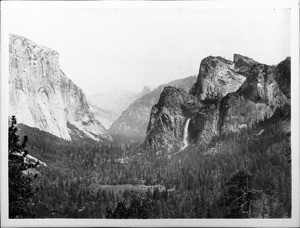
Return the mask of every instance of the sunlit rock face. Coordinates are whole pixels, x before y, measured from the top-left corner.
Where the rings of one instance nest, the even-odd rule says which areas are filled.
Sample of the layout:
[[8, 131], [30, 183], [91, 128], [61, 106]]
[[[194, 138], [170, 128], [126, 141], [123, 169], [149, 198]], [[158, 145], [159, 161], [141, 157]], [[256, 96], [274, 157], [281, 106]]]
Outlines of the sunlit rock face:
[[64, 139], [71, 140], [72, 131], [66, 125], [71, 124], [88, 137], [97, 140], [101, 138], [111, 139], [110, 135], [98, 120], [96, 121], [88, 106], [85, 96], [82, 90], [71, 81], [62, 71], [59, 65], [59, 54], [55, 51], [51, 49], [37, 44], [23, 37], [15, 35], [10, 35], [9, 52], [9, 114], [17, 116], [18, 122], [31, 126], [50, 133]]
[[[219, 126], [218, 126], [220, 114], [220, 101], [228, 94], [237, 91], [247, 78], [247, 70], [250, 70], [257, 62], [247, 57], [236, 54], [234, 56], [234, 61], [227, 60], [221, 57], [216, 57], [210, 56], [202, 60], [200, 66], [198, 78], [191, 91], [191, 94], [197, 97], [205, 105], [201, 112], [192, 118], [190, 128], [193, 133], [190, 134], [193, 141], [199, 144], [203, 143], [207, 143], [215, 136], [219, 136]], [[199, 124], [193, 125], [194, 122]]]
[[214, 99], [220, 99], [229, 93], [236, 91], [246, 79], [246, 77], [238, 73], [235, 68], [235, 63], [231, 61], [225, 59], [221, 57], [217, 57], [209, 56], [201, 61], [198, 78], [191, 92], [191, 94], [198, 97], [201, 101], [205, 100]]

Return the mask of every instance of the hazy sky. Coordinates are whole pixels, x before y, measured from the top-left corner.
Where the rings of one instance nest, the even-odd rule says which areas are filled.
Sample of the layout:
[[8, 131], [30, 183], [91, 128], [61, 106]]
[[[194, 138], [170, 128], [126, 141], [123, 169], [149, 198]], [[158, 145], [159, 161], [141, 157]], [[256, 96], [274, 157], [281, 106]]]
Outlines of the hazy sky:
[[234, 53], [243, 54], [263, 63], [272, 64], [277, 64], [290, 54], [290, 9], [234, 9], [230, 10], [218, 9], [213, 10], [176, 8], [170, 9], [165, 8], [157, 9], [121, 9], [54, 9], [36, 8], [28, 10], [20, 9], [12, 10], [9, 18], [10, 32], [26, 37], [42, 45], [49, 47], [60, 52], [60, 62], [62, 71], [88, 94], [93, 94], [101, 91], [105, 87], [115, 87], [135, 91], [140, 91], [144, 85], [154, 87], [163, 83], [176, 79], [192, 75], [197, 75], [200, 63], [203, 58], [210, 55], [221, 56], [231, 60]]

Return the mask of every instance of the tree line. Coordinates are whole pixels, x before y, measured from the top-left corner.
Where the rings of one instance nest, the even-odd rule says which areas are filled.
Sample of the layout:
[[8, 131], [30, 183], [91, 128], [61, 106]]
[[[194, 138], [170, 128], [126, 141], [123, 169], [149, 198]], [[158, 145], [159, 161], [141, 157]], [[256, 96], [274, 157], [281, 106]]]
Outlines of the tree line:
[[[48, 166], [41, 170], [42, 174], [39, 181], [39, 189], [32, 198], [30, 206], [33, 213], [26, 216], [40, 218], [280, 218], [291, 217], [291, 171], [290, 154], [291, 150], [289, 137], [280, 131], [278, 121], [263, 120], [257, 123], [250, 128], [218, 137], [209, 144], [187, 147], [186, 152], [171, 157], [164, 153], [158, 156], [135, 145], [120, 146], [113, 143], [102, 144], [95, 142], [83, 143], [67, 142], [46, 133], [31, 128], [28, 143], [28, 148], [34, 155], [47, 162]], [[126, 184], [151, 186], [160, 185], [166, 188], [162, 191], [155, 187], [153, 191], [120, 191], [114, 190]], [[119, 159], [125, 157], [129, 158], [123, 164]], [[110, 188], [102, 188], [98, 186], [110, 185]], [[256, 134], [263, 130], [261, 135]]]

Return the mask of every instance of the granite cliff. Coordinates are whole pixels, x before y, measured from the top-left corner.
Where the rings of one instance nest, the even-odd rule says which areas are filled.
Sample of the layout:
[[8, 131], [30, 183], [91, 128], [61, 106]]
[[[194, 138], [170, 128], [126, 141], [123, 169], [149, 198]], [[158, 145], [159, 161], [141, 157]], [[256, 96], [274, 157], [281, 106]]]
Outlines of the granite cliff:
[[[153, 106], [150, 119], [145, 142], [145, 147], [154, 149], [162, 148], [171, 153], [175, 147], [180, 148], [184, 140], [196, 144], [209, 143], [213, 137], [221, 135], [230, 132], [236, 132], [243, 128], [248, 127], [260, 120], [271, 118], [277, 109], [290, 104], [290, 57], [283, 61], [276, 66], [269, 66], [258, 62], [250, 58], [241, 55], [235, 54], [232, 62], [221, 57], [215, 57], [209, 56], [201, 61], [198, 77], [190, 92], [189, 99], [193, 100], [194, 104], [197, 104], [197, 108], [191, 109], [193, 114], [188, 115], [184, 114], [185, 106], [183, 101], [179, 101], [176, 97], [186, 96], [184, 91], [178, 91], [176, 93], [170, 88], [162, 93], [158, 103]], [[175, 119], [180, 121], [163, 121], [161, 117], [166, 115], [171, 120]], [[189, 120], [186, 127], [183, 123], [184, 118]], [[179, 108], [176, 112], [172, 111], [174, 106]], [[186, 128], [188, 137], [183, 135]]]
[[238, 90], [225, 96], [222, 100], [220, 107], [220, 114], [219, 129], [220, 133], [225, 133], [229, 131], [237, 131], [241, 128], [249, 126], [262, 119], [269, 118], [273, 115], [277, 108], [283, 108], [284, 105], [290, 105], [290, 73], [289, 69], [290, 65], [290, 58], [287, 58], [275, 67], [262, 64], [257, 64], [250, 70], [248, 78]]
[[147, 130], [147, 135], [145, 143], [147, 147], [156, 151], [161, 150], [173, 151], [178, 149], [183, 146], [183, 129], [186, 122], [200, 112], [202, 105], [199, 100], [182, 89], [169, 86], [164, 88], [159, 99], [158, 103], [152, 107], [149, 124]]
[[77, 86], [64, 74], [59, 65], [59, 56], [58, 52], [46, 47], [37, 44], [21, 36], [10, 34], [9, 51], [9, 114], [17, 116], [18, 122], [50, 133], [54, 135], [67, 140], [71, 140], [74, 135], [91, 138], [97, 140], [103, 138], [111, 140], [111, 136], [98, 120], [97, 121], [91, 112], [84, 93], [81, 89]]

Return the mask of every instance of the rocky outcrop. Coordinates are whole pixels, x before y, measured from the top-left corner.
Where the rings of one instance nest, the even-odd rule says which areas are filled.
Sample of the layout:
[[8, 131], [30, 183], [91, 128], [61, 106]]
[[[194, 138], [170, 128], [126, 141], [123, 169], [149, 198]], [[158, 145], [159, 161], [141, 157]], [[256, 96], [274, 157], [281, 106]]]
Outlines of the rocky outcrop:
[[218, 127], [220, 112], [219, 114], [220, 103], [223, 97], [230, 93], [236, 92], [246, 80], [249, 71], [257, 62], [247, 57], [235, 53], [234, 57], [234, 61], [227, 60], [221, 57], [214, 57], [210, 56], [202, 60], [200, 66], [198, 78], [191, 91], [194, 96], [198, 97], [205, 106], [202, 112], [192, 118], [189, 130], [190, 138], [193, 142], [200, 143], [207, 143], [215, 136], [219, 136], [219, 127]]
[[147, 130], [147, 134], [145, 142], [146, 147], [155, 150], [161, 150], [172, 151], [178, 149], [183, 146], [183, 128], [186, 121], [194, 116], [199, 113], [202, 106], [198, 99], [188, 93], [182, 89], [168, 86], [164, 88], [159, 99], [158, 103], [152, 107], [149, 124]]
[[[290, 103], [290, 58], [288, 58], [275, 67], [262, 64], [250, 58], [236, 54], [235, 53], [233, 62], [219, 57], [208, 57], [202, 60], [197, 81], [193, 86], [190, 92], [200, 103], [201, 108], [190, 116], [190, 120], [188, 128], [189, 141], [198, 144], [206, 143], [210, 142], [213, 137], [232, 131], [239, 131], [241, 128], [248, 127], [262, 119], [270, 118], [276, 110]], [[156, 148], [160, 147], [170, 151], [179, 143], [172, 139], [179, 139], [182, 135], [178, 137], [175, 133], [183, 131], [183, 120], [186, 115], [177, 113], [183, 113], [183, 110], [178, 110], [174, 113], [169, 111], [171, 106], [164, 101], [153, 106], [145, 143], [151, 148]], [[172, 125], [168, 126], [168, 122], [163, 123], [161, 115], [156, 113], [166, 113], [169, 119], [180, 116], [180, 120], [176, 131], [171, 130]], [[175, 97], [180, 95], [171, 91], [166, 90], [164, 96], [168, 101], [172, 101], [177, 108], [179, 103]], [[156, 108], [158, 104], [160, 109]]]
[[233, 58], [234, 64], [234, 68], [236, 72], [243, 75], [247, 77], [251, 69], [254, 65], [258, 64], [260, 63], [248, 57], [240, 55], [241, 54], [234, 54]]
[[220, 99], [229, 93], [236, 91], [246, 79], [246, 77], [238, 73], [235, 69], [235, 63], [231, 61], [225, 59], [221, 57], [215, 57], [209, 56], [201, 61], [198, 78], [191, 91], [191, 94], [199, 98], [201, 101], [206, 100], [211, 100]]
[[[277, 108], [283, 107], [285, 105], [290, 103], [289, 99], [283, 92], [284, 90], [288, 96], [289, 94], [289, 90], [285, 82], [290, 75], [288, 66], [287, 68], [289, 59], [279, 63], [277, 67], [268, 66], [263, 64], [258, 64], [252, 68], [246, 81], [240, 88], [239, 90], [226, 96], [222, 100], [220, 108], [220, 118], [219, 127], [220, 133], [225, 133], [231, 131], [237, 131], [241, 128], [250, 126], [254, 123], [260, 120], [269, 118], [273, 115]], [[278, 84], [277, 80], [282, 81], [282, 85]], [[285, 71], [281, 69], [285, 67]]]
[[49, 48], [41, 46], [23, 37], [15, 35], [10, 35], [9, 54], [10, 61], [9, 70], [9, 114], [17, 116], [19, 122], [39, 129], [50, 133], [64, 139], [71, 140], [70, 134], [73, 131], [66, 125], [71, 124], [78, 129], [88, 137], [97, 140], [101, 138], [111, 139], [110, 135], [98, 120], [97, 121], [91, 112], [85, 97], [84, 92], [68, 78], [65, 75], [60, 68], [59, 63], [59, 54], [55, 51]]
[[[260, 120], [271, 117], [276, 109], [289, 101], [282, 93], [278, 84], [275, 79], [279, 77], [278, 69], [280, 69], [284, 66], [288, 66], [287, 62], [282, 63], [275, 67], [259, 63], [250, 58], [241, 55], [235, 54], [233, 62], [221, 59], [224, 62], [219, 66], [215, 64], [215, 68], [206, 72], [208, 75], [201, 73], [201, 68], [206, 69], [213, 64], [204, 59], [201, 64], [200, 71], [197, 83], [206, 80], [206, 85], [203, 83], [197, 93], [193, 93], [200, 98], [206, 97], [202, 101], [205, 105], [205, 115], [201, 114], [194, 117], [195, 119], [190, 122], [203, 123], [192, 127], [198, 131], [194, 130], [193, 139], [198, 143], [207, 143], [215, 136], [231, 131], [237, 131], [242, 128], [247, 127]], [[218, 84], [219, 78], [223, 78], [224, 88], [217, 90], [221, 84]], [[208, 88], [216, 88], [213, 90], [206, 90], [206, 95], [202, 96], [205, 86]], [[220, 95], [216, 95], [218, 90], [223, 92]], [[240, 80], [240, 76], [244, 76], [244, 80]], [[227, 74], [224, 74], [224, 68], [225, 72], [232, 72]], [[287, 67], [282, 72], [287, 72]], [[232, 73], [236, 76], [232, 78]], [[227, 68], [224, 66], [227, 62]], [[220, 62], [215, 60], [212, 62]]]
[[161, 93], [166, 86], [171, 86], [181, 88], [187, 92], [191, 89], [192, 84], [196, 81], [196, 76], [192, 76], [185, 78], [169, 82], [169, 83], [161, 85], [149, 93], [147, 93], [143, 96], [131, 104], [129, 106], [126, 110], [122, 112], [121, 116], [113, 123], [109, 130], [112, 135], [120, 136], [124, 136], [134, 138], [141, 138], [143, 141], [145, 138], [152, 106], [156, 104], [158, 101]]

